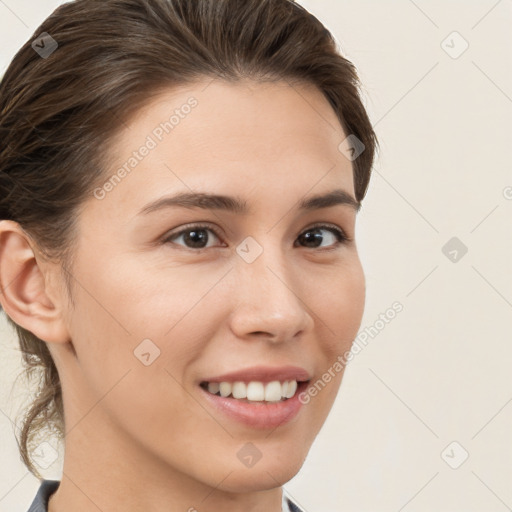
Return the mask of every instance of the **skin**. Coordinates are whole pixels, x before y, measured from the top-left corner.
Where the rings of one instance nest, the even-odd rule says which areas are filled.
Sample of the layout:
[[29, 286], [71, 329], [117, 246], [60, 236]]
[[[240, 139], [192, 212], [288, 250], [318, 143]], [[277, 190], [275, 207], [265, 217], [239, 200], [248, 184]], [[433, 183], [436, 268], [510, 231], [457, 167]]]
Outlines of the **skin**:
[[[48, 504], [50, 512], [114, 510], [155, 512], [172, 511], [281, 511], [281, 486], [296, 475], [333, 404], [342, 379], [342, 371], [288, 423], [271, 430], [252, 429], [213, 410], [197, 387], [202, 378], [256, 365], [298, 365], [310, 372], [315, 383], [351, 345], [359, 328], [364, 308], [365, 280], [354, 239], [356, 210], [347, 204], [300, 212], [296, 203], [306, 196], [342, 189], [354, 197], [352, 164], [337, 148], [346, 136], [326, 98], [313, 86], [244, 81], [236, 84], [210, 80], [163, 92], [133, 118], [112, 144], [112, 164], [105, 176], [110, 177], [146, 139], [153, 129], [193, 95], [199, 103], [104, 199], [87, 198], [79, 215], [79, 240], [72, 270], [75, 308], [68, 304], [60, 266], [43, 260], [35, 244], [14, 221], [0, 221], [0, 273], [2, 306], [11, 318], [46, 342], [61, 377], [66, 421], [65, 453], [62, 482]], [[170, 208], [144, 215], [136, 215], [147, 204], [167, 194], [191, 190], [243, 197], [252, 212], [247, 215], [219, 210]], [[220, 236], [208, 231], [207, 248], [198, 251], [182, 235], [164, 243], [163, 238], [179, 231], [188, 223], [208, 223]], [[351, 241], [340, 243], [329, 229], [321, 229], [321, 247], [298, 241], [300, 235], [317, 223], [330, 223], [342, 229]], [[147, 337], [162, 351], [150, 366], [144, 366], [132, 351]], [[256, 260], [248, 264], [235, 249], [249, 235], [264, 249]], [[236, 452], [249, 441], [259, 449], [263, 457], [250, 469], [241, 463]]]

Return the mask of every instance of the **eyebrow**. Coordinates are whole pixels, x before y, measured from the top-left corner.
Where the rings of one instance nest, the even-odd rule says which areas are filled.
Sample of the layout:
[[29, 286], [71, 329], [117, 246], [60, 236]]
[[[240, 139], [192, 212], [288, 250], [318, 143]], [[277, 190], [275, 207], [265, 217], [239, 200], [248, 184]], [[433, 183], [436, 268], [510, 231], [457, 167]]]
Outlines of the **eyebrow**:
[[[137, 215], [146, 214], [166, 208], [174, 207], [191, 208], [199, 208], [209, 210], [222, 210], [239, 214], [249, 214], [249, 209], [245, 200], [237, 197], [206, 193], [194, 192], [186, 192], [171, 196], [166, 196], [148, 204], [141, 209]], [[328, 193], [315, 195], [304, 198], [299, 201], [298, 210], [307, 211], [331, 207], [337, 205], [347, 205], [357, 212], [359, 211], [361, 204], [349, 193], [341, 189], [337, 189]]]

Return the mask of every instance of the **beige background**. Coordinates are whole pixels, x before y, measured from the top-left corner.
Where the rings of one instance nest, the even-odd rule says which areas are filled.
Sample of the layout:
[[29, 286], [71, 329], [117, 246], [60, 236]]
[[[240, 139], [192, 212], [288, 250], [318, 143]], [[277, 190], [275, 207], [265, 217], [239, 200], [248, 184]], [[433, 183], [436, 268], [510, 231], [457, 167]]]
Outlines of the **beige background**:
[[[367, 278], [367, 306], [361, 330], [382, 325], [375, 322], [397, 300], [404, 310], [375, 334], [350, 364], [346, 372], [339, 397], [300, 474], [284, 486], [307, 511], [456, 512], [497, 512], [512, 510], [512, 381], [509, 370], [512, 357], [512, 166], [512, 35], [512, 1], [387, 0], [383, 1], [302, 0], [302, 4], [322, 20], [335, 35], [347, 57], [357, 65], [365, 87], [367, 107], [381, 142], [381, 152], [358, 224], [359, 247]], [[20, 365], [11, 331], [0, 332], [0, 512], [26, 512], [39, 485], [19, 459], [11, 421], [19, 410], [23, 388], [10, 391]], [[2, 73], [15, 52], [60, 1], [45, 0], [1, 0], [0, 5], [0, 64]], [[60, 478], [60, 459], [43, 472], [47, 478]], [[460, 247], [446, 250], [441, 249], [455, 236]], [[461, 243], [469, 250], [461, 258]], [[466, 451], [470, 455], [458, 468]], [[465, 40], [469, 46], [460, 56]]]

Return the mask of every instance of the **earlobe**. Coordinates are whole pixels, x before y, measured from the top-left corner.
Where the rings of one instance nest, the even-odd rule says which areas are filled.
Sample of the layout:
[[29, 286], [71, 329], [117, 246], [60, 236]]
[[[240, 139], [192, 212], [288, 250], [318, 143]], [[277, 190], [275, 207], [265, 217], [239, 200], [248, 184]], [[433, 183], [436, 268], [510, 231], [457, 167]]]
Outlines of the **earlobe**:
[[61, 343], [69, 341], [70, 337], [64, 321], [60, 298], [55, 289], [49, 290], [50, 276], [44, 274], [51, 269], [42, 265], [42, 257], [38, 259], [32, 247], [26, 234], [16, 222], [8, 220], [1, 220], [0, 228], [0, 302], [5, 312], [14, 322], [32, 333], [43, 341]]

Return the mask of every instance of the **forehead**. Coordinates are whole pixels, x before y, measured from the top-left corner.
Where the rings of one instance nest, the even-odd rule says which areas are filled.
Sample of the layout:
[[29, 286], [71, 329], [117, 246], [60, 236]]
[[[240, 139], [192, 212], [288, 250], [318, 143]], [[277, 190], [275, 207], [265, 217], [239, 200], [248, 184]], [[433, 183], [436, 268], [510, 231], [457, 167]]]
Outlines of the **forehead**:
[[338, 149], [340, 142], [346, 137], [334, 111], [325, 97], [315, 86], [303, 84], [290, 84], [284, 81], [259, 83], [250, 81], [232, 82], [209, 80], [163, 91], [153, 98], [128, 122], [126, 126], [112, 142], [111, 148], [112, 160], [106, 179], [124, 169], [121, 180], [117, 179], [103, 202], [113, 204], [120, 201], [127, 206], [136, 207], [167, 190], [217, 188], [239, 195], [244, 190], [256, 191], [260, 187], [278, 190], [282, 197], [284, 186], [289, 194], [303, 195], [322, 179], [321, 190], [341, 187], [353, 194], [352, 164]]

